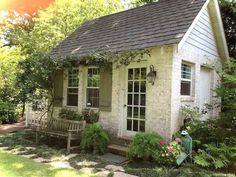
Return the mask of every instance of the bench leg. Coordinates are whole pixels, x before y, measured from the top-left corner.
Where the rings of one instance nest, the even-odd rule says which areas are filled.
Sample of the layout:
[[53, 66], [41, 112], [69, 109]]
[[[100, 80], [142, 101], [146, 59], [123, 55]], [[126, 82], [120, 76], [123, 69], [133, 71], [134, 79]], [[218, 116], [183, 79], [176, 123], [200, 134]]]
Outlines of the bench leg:
[[67, 153], [69, 154], [70, 153], [71, 141], [71, 132], [68, 132], [68, 136], [67, 145]]

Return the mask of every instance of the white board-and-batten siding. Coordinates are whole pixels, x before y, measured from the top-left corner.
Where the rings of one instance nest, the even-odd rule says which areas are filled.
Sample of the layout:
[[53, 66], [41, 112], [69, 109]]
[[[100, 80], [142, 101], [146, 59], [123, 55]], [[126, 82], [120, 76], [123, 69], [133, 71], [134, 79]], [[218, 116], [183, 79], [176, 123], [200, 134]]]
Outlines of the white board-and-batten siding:
[[200, 54], [210, 58], [219, 58], [219, 54], [215, 37], [208, 8], [205, 8], [197, 22], [193, 28], [187, 39], [183, 45], [183, 48], [188, 50], [189, 49], [194, 50], [198, 54]]

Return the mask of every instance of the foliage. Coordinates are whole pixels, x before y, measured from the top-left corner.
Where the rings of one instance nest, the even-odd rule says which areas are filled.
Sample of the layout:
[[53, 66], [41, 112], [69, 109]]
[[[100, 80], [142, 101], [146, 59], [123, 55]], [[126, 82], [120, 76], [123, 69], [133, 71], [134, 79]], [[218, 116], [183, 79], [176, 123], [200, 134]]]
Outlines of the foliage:
[[141, 132], [136, 134], [133, 140], [129, 146], [128, 151], [128, 155], [129, 159], [134, 159], [138, 158], [144, 160], [144, 161], [148, 160], [152, 160], [154, 157], [154, 153], [159, 150], [159, 152], [161, 148], [160, 141], [162, 139], [161, 136], [156, 133], [143, 133]]
[[90, 109], [84, 109], [82, 112], [82, 114], [85, 121], [86, 119], [86, 123], [94, 123], [98, 122], [99, 118], [99, 112], [95, 112], [94, 110]]
[[144, 59], [145, 56], [150, 56], [150, 50], [146, 49], [141, 49], [137, 50], [133, 50], [117, 52], [110, 52], [100, 53], [96, 51], [91, 51], [89, 55], [81, 58], [80, 61], [82, 63], [93, 65], [103, 66], [105, 64], [115, 63], [117, 67], [118, 67], [122, 65], [127, 65], [131, 63], [129, 62], [135, 61], [139, 62]]
[[205, 150], [198, 150], [200, 151], [194, 158], [194, 162], [199, 165], [205, 167], [212, 167], [216, 169], [221, 168], [228, 167], [226, 166], [232, 165], [236, 166], [236, 164], [232, 164], [236, 162], [236, 147], [228, 146], [223, 143], [222, 143], [218, 146], [211, 144], [207, 144], [203, 146], [205, 146]]
[[159, 1], [157, 0], [133, 0], [132, 2], [133, 6], [136, 6], [134, 7], [139, 6], [140, 6], [151, 3]]
[[135, 167], [129, 165], [125, 168], [125, 172], [130, 174], [142, 177], [235, 177], [235, 175], [231, 174], [227, 174], [217, 173], [212, 171], [208, 171], [198, 167], [194, 164], [186, 164], [179, 167], [170, 169], [164, 166], [163, 167], [157, 166], [154, 167], [150, 164], [148, 164], [144, 167], [135, 165]]
[[181, 115], [183, 116], [184, 120], [184, 124], [185, 124], [192, 121], [196, 120], [200, 120], [200, 119], [204, 113], [204, 111], [200, 111], [199, 107], [193, 107], [189, 105], [183, 105], [185, 106], [181, 106]]
[[76, 111], [68, 109], [61, 109], [59, 113], [59, 117], [63, 119], [72, 120], [80, 121], [83, 120], [83, 116]]
[[89, 127], [84, 130], [82, 136], [81, 145], [80, 145], [82, 150], [85, 151], [93, 152], [94, 154], [97, 153], [101, 154], [105, 152], [107, 145], [109, 141], [109, 138], [107, 134], [103, 128], [102, 127], [102, 126], [96, 123], [94, 124], [93, 124]]
[[175, 138], [177, 139], [173, 141], [168, 144], [165, 143], [161, 143], [161, 149], [156, 151], [155, 150], [155, 155], [154, 157], [156, 162], [159, 164], [170, 166], [175, 165], [176, 163], [176, 161], [180, 153], [181, 147], [180, 142], [181, 142], [180, 138]]
[[6, 47], [2, 47], [2, 46], [0, 42], [0, 97], [2, 101], [6, 102], [10, 102], [14, 103], [14, 99], [15, 99], [17, 93], [17, 89], [13, 87], [16, 81], [16, 74], [19, 69], [18, 68], [18, 63], [24, 59], [21, 55], [21, 51], [20, 48], [14, 48]]
[[0, 121], [3, 123], [13, 123], [17, 122], [18, 117], [17, 108], [14, 104], [6, 102], [0, 101]]
[[218, 72], [221, 77], [222, 81], [221, 83], [216, 90], [217, 95], [220, 97], [222, 97], [222, 108], [223, 112], [229, 111], [232, 112], [236, 112], [236, 72], [236, 60], [232, 59], [224, 63], [222, 71]]
[[222, 18], [223, 23], [226, 37], [228, 47], [229, 51], [229, 55], [234, 58], [236, 59], [236, 1], [234, 0], [220, 0], [220, 6]]
[[[8, 75], [17, 81], [8, 87], [4, 87], [4, 93], [9, 90], [8, 88], [13, 89], [7, 94], [10, 96], [15, 95], [14, 99], [18, 103], [22, 104], [22, 115], [23, 115], [26, 102], [31, 102], [36, 99], [39, 100], [42, 98], [48, 100], [49, 104], [47, 109], [49, 110], [52, 104], [54, 98], [53, 91], [53, 75], [58, 69], [62, 68], [62, 64], [65, 61], [51, 59], [48, 55], [51, 50], [83, 23], [88, 20], [109, 14], [121, 10], [122, 6], [119, 0], [94, 0], [88, 1], [66, 0], [57, 0], [46, 9], [41, 11], [36, 15], [32, 16], [28, 14], [21, 15], [20, 13], [15, 12], [10, 14], [12, 18], [2, 20], [0, 32], [0, 36], [4, 38], [4, 46], [9, 46], [11, 50], [15, 49], [18, 51], [16, 59], [21, 58], [20, 64], [16, 62], [17, 69], [11, 68], [8, 66], [13, 72]], [[15, 53], [10, 53], [9, 58], [14, 58]]]

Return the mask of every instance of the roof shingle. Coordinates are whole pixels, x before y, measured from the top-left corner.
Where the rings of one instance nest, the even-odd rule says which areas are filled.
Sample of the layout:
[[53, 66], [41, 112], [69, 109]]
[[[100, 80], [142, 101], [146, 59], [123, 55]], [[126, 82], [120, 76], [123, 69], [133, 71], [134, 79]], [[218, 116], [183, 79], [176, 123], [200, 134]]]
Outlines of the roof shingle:
[[110, 15], [89, 21], [85, 23], [77, 29], [68, 37], [52, 50], [51, 55], [55, 57], [64, 57], [72, 55], [81, 56], [90, 54], [93, 52], [116, 52], [147, 48], [170, 44], [178, 44], [192, 23], [206, 1], [207, 0], [159, 0], [158, 2]]

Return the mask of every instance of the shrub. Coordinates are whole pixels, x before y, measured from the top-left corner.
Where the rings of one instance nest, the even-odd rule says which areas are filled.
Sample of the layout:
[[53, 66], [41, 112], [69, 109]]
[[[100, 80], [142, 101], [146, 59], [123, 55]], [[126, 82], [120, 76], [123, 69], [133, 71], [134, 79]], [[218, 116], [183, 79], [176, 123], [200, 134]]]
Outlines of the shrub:
[[181, 143], [181, 139], [180, 138], [176, 138], [175, 140], [168, 144], [164, 143], [160, 143], [161, 145], [161, 149], [157, 151], [155, 151], [154, 156], [155, 161], [159, 164], [166, 165], [174, 165], [180, 153], [181, 148], [180, 141]]
[[60, 118], [70, 120], [80, 121], [83, 120], [83, 116], [77, 112], [73, 110], [65, 109], [61, 109], [59, 115]]
[[89, 127], [84, 130], [82, 136], [81, 145], [80, 145], [82, 150], [85, 151], [94, 152], [92, 153], [97, 153], [101, 154], [105, 152], [107, 145], [109, 141], [109, 139], [108, 135], [102, 127], [101, 125], [94, 123], [96, 124], [93, 124]]
[[205, 146], [205, 150], [199, 150], [199, 152], [194, 158], [194, 162], [199, 165], [203, 167], [211, 167], [216, 169], [228, 167], [229, 165], [233, 166], [236, 160], [236, 147], [232, 146], [228, 146], [223, 143], [222, 143], [218, 146], [211, 144], [207, 144], [203, 146]]
[[97, 112], [92, 111], [94, 110], [88, 109], [84, 109], [82, 113], [83, 115], [84, 120], [86, 120], [86, 123], [97, 123], [99, 119], [99, 113]]
[[161, 138], [162, 140], [161, 136], [156, 133], [137, 133], [134, 138], [132, 142], [129, 146], [128, 153], [128, 157], [131, 159], [140, 158], [138, 159], [148, 160], [152, 160], [155, 152], [161, 149], [160, 142]]
[[17, 122], [18, 114], [16, 108], [17, 108], [16, 105], [9, 103], [0, 101], [0, 121], [3, 123], [13, 123]]

